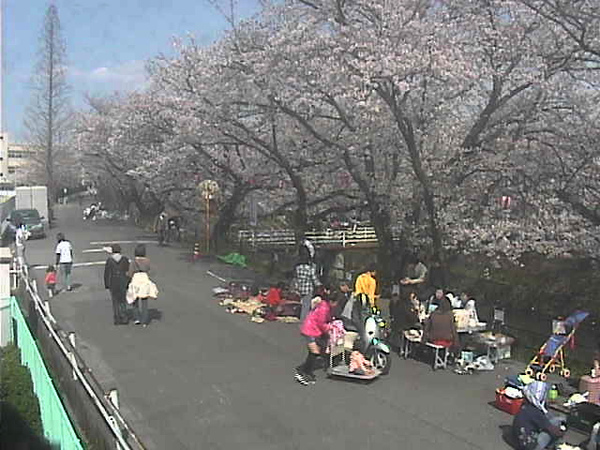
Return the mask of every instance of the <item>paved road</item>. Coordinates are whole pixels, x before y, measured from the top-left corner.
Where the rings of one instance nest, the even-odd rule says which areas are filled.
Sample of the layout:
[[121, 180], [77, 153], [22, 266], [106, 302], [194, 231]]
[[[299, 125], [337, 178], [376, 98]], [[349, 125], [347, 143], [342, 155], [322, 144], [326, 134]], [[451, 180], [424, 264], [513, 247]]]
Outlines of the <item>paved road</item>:
[[[321, 374], [316, 385], [307, 387], [293, 382], [293, 369], [305, 356], [297, 325], [277, 323], [252, 324], [246, 316], [229, 314], [211, 297], [211, 288], [219, 282], [206, 274], [207, 268], [228, 278], [233, 270], [216, 263], [189, 263], [180, 249], [149, 246], [149, 256], [154, 264], [153, 276], [161, 291], [160, 298], [152, 305], [155, 318], [146, 330], [136, 325], [113, 327], [110, 300], [102, 285], [102, 265], [75, 267], [73, 275], [75, 291], [61, 293], [51, 301], [52, 311], [65, 330], [75, 331], [81, 353], [104, 388], [118, 387], [123, 414], [150, 449], [350, 449], [418, 449], [439, 448], [453, 450], [509, 448], [502, 439], [500, 426], [509, 424], [512, 418], [487, 404], [494, 399], [494, 390], [513, 369], [502, 364], [493, 372], [468, 376], [433, 370], [423, 363], [394, 359], [390, 375], [367, 385], [325, 379]], [[28, 262], [33, 265], [53, 263], [54, 234], [62, 230], [74, 245], [76, 262], [104, 261], [106, 254], [83, 251], [102, 247], [89, 242], [149, 239], [143, 231], [122, 224], [81, 221], [77, 207], [68, 205], [57, 209], [58, 225], [48, 239], [28, 242]], [[133, 244], [123, 244], [123, 254], [133, 255]], [[41, 280], [44, 270], [33, 270]]]

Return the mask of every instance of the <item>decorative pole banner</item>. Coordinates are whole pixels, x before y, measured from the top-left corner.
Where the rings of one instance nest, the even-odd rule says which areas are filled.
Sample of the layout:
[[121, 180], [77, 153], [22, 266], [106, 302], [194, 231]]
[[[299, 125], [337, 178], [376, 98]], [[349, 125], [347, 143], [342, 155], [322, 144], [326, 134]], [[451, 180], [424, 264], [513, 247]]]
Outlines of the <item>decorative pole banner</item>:
[[214, 198], [218, 194], [219, 188], [217, 182], [210, 180], [205, 180], [198, 184], [198, 189], [201, 195], [205, 199], [206, 231], [206, 253], [208, 254], [210, 250], [210, 200]]

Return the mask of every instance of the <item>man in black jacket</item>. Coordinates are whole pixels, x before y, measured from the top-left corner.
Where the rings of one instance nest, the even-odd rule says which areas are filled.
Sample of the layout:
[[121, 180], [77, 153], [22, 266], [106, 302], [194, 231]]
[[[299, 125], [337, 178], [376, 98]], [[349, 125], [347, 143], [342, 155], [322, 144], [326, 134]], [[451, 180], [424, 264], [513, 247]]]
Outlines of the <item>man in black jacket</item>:
[[125, 303], [125, 299], [128, 283], [127, 272], [129, 268], [129, 260], [125, 257], [121, 255], [121, 248], [119, 244], [112, 244], [111, 248], [112, 252], [111, 256], [106, 261], [104, 273], [104, 282], [105, 288], [109, 290], [111, 297], [113, 309], [114, 325], [127, 324], [128, 320]]

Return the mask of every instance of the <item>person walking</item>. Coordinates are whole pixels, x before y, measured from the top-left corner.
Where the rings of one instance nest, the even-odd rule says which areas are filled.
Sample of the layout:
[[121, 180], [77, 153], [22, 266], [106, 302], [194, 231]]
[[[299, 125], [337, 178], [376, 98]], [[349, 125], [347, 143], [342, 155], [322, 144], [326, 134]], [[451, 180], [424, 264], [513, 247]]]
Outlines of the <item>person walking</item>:
[[62, 232], [57, 233], [57, 240], [58, 242], [55, 250], [56, 258], [56, 265], [59, 269], [59, 273], [62, 274], [63, 282], [67, 291], [72, 291], [71, 276], [73, 261], [73, 248], [71, 242], [67, 240]]
[[309, 313], [306, 318], [302, 323], [300, 331], [307, 345], [308, 354], [305, 361], [300, 366], [296, 367], [295, 376], [296, 381], [304, 385], [313, 384], [317, 381], [314, 373], [321, 350], [317, 340], [326, 336], [329, 331], [329, 324], [332, 318], [332, 311], [343, 295], [341, 292], [337, 292], [334, 296], [330, 298], [323, 294], [314, 308]]
[[[150, 271], [150, 261], [146, 254], [146, 246], [143, 244], [139, 244], [135, 246], [134, 255], [134, 259], [131, 263], [127, 275], [131, 281], [136, 273], [144, 273], [148, 275]], [[145, 327], [149, 324], [148, 303], [148, 297], [143, 298], [134, 298], [132, 303], [134, 315], [134, 322], [136, 325], [141, 324]], [[128, 302], [131, 300], [131, 297]]]
[[18, 222], [15, 237], [15, 243], [17, 259], [20, 266], [25, 264], [25, 242], [29, 237], [29, 233], [26, 229], [24, 224], [22, 222]]
[[162, 246], [166, 241], [168, 244], [168, 220], [166, 212], [162, 211], [158, 216], [155, 222], [154, 226], [154, 230], [158, 235], [158, 243]]
[[12, 247], [14, 244], [16, 232], [17, 230], [15, 224], [13, 224], [9, 216], [2, 224], [2, 247]]
[[128, 320], [125, 305], [125, 298], [129, 281], [127, 274], [129, 267], [129, 260], [121, 254], [121, 248], [119, 244], [112, 244], [111, 249], [112, 253], [108, 258], [105, 264], [104, 275], [104, 282], [105, 288], [109, 290], [111, 296], [113, 311], [113, 320], [115, 325], [127, 324]]
[[51, 298], [55, 295], [56, 291], [57, 276], [55, 268], [53, 265], [49, 265], [46, 270], [46, 274], [44, 280], [48, 295], [49, 298]]
[[310, 260], [308, 255], [303, 255], [299, 263], [295, 267], [294, 272], [295, 270], [294, 282], [296, 290], [301, 297], [301, 313], [300, 320], [303, 321], [311, 310], [311, 302], [316, 287], [321, 285], [316, 272], [316, 265]]
[[158, 296], [158, 289], [149, 277], [148, 272], [143, 269], [149, 270], [149, 261], [145, 256], [145, 247], [138, 246], [136, 249], [138, 263], [134, 263], [134, 272], [128, 286], [126, 296], [127, 304], [136, 305], [136, 324], [142, 324], [145, 329], [149, 323], [148, 308], [148, 298], [156, 299]]

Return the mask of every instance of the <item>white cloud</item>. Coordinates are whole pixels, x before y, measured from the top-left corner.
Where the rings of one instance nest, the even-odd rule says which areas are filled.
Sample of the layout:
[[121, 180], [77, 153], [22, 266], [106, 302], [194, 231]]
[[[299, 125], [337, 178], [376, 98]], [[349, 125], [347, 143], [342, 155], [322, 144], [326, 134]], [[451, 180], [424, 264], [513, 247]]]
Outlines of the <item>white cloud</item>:
[[121, 90], [128, 90], [142, 87], [147, 83], [147, 78], [144, 61], [136, 60], [132, 60], [124, 63], [112, 66], [102, 66], [94, 68], [90, 70], [83, 70], [73, 67], [69, 72], [75, 85], [83, 85], [89, 88], [95, 87], [100, 89]]

